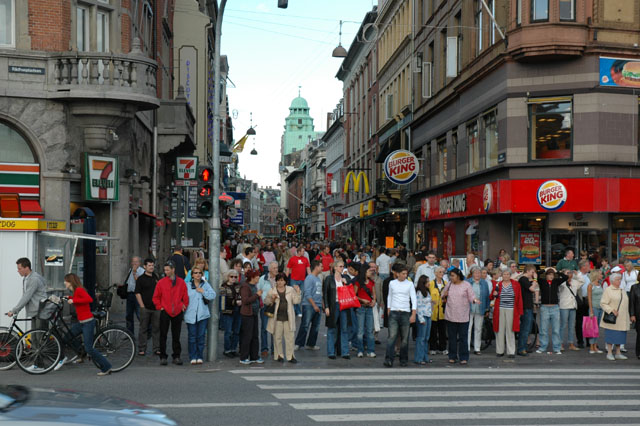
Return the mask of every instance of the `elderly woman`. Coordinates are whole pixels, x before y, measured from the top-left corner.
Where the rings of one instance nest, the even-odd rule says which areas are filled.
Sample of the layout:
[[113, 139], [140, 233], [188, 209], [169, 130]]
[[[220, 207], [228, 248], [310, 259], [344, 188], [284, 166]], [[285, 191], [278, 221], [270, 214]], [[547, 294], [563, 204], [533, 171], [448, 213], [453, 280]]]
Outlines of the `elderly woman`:
[[468, 280], [472, 287], [476, 299], [480, 300], [481, 304], [476, 304], [471, 306], [468, 336], [469, 346], [470, 351], [472, 331], [474, 338], [473, 343], [475, 356], [480, 354], [482, 331], [485, 316], [488, 316], [490, 307], [489, 292], [489, 288], [487, 283], [482, 277], [482, 269], [476, 265], [470, 267], [470, 276]]
[[[613, 313], [615, 317], [615, 324], [605, 322], [604, 315], [599, 326], [605, 330], [605, 340], [607, 351], [607, 359], [612, 361], [617, 360], [625, 360], [628, 358], [621, 353], [621, 345], [625, 344], [630, 321], [629, 310], [629, 300], [627, 294], [621, 287], [622, 274], [615, 273], [610, 276], [610, 284], [603, 293], [600, 305], [605, 314]], [[615, 355], [612, 353], [615, 346], [617, 346]]]
[[[600, 306], [602, 295], [604, 291], [602, 283], [603, 281], [603, 275], [601, 269], [595, 269], [590, 272], [589, 276], [590, 282], [587, 290], [589, 310], [589, 317], [595, 317], [598, 322], [599, 322], [602, 315], [602, 310]], [[589, 338], [590, 349], [589, 354], [602, 353], [602, 352], [597, 345], [597, 337], [595, 338]]]
[[299, 286], [287, 286], [287, 279], [285, 273], [278, 273], [275, 278], [276, 282], [276, 286], [269, 291], [265, 303], [269, 305], [275, 303], [274, 316], [270, 318], [267, 327], [267, 331], [273, 336], [274, 348], [273, 352], [274, 360], [284, 363], [284, 353], [282, 349], [282, 341], [284, 337], [287, 360], [291, 363], [297, 363], [294, 353], [294, 334], [296, 325], [295, 318], [294, 305], [301, 303], [301, 291]]
[[464, 275], [459, 269], [455, 268], [450, 271], [449, 276], [450, 281], [442, 293], [442, 298], [446, 300], [445, 319], [448, 323], [449, 349], [448, 353], [449, 363], [454, 364], [459, 360], [461, 365], [466, 365], [469, 359], [468, 332], [471, 304], [481, 304], [480, 300], [476, 298], [471, 284], [464, 280]]
[[511, 278], [513, 273], [508, 269], [502, 272], [502, 280], [496, 287], [492, 295], [495, 300], [493, 320], [493, 328], [496, 335], [496, 353], [498, 357], [504, 356], [506, 340], [506, 347], [508, 358], [515, 358], [516, 347], [515, 342], [515, 332], [520, 332], [520, 316], [524, 313], [523, 308], [521, 288], [519, 282]]
[[440, 296], [447, 283], [444, 267], [438, 266], [435, 270], [435, 279], [429, 283], [429, 287], [432, 292], [432, 302], [434, 303], [432, 311], [431, 326], [429, 341], [430, 354], [434, 355], [439, 352], [448, 355], [447, 346], [446, 322], [444, 319], [444, 305]]

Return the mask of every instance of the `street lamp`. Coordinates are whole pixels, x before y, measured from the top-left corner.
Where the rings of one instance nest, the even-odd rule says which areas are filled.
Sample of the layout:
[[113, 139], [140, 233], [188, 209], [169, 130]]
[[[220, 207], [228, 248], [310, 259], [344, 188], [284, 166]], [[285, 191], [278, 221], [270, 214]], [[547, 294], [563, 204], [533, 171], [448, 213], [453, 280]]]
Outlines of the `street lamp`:
[[345, 48], [341, 45], [341, 41], [342, 27], [343, 22], [341, 19], [340, 21], [339, 43], [339, 45], [333, 50], [332, 54], [332, 57], [343, 58], [347, 57], [347, 52]]
[[250, 114], [250, 127], [247, 131], [246, 134], [250, 136], [255, 136], [256, 134], [256, 132], [252, 124], [252, 111]]

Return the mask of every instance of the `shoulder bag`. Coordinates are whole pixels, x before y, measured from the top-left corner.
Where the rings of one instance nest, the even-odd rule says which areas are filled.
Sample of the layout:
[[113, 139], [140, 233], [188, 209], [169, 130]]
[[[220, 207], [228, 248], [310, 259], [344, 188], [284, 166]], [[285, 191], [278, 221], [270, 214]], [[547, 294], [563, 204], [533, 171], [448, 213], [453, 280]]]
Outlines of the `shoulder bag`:
[[[603, 322], [610, 324], [616, 324], [617, 316], [612, 312], [608, 313], [604, 313], [603, 318]], [[619, 310], [624, 295], [621, 292], [621, 297], [618, 308], [616, 310], [620, 311]]]
[[132, 269], [130, 269], [125, 279], [123, 284], [117, 286], [116, 292], [119, 297], [124, 300], [126, 300], [128, 296], [128, 285], [127, 281], [132, 272]]

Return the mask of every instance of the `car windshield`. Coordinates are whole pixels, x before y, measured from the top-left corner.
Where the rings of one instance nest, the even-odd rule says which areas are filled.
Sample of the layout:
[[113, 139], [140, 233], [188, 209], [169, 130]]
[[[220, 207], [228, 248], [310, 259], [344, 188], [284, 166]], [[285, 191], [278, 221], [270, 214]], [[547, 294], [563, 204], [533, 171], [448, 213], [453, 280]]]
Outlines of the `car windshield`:
[[0, 385], [0, 412], [6, 411], [13, 405], [19, 402], [25, 401], [28, 397], [28, 390], [25, 388], [20, 386], [6, 385]]

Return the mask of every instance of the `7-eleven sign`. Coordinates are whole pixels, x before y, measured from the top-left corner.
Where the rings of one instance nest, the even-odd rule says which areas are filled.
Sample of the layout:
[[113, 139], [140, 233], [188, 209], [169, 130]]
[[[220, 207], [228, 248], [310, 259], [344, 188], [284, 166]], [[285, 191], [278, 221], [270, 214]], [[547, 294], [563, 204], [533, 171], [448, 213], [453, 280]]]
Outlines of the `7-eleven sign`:
[[177, 157], [176, 162], [176, 169], [177, 173], [176, 178], [179, 180], [196, 179], [196, 174], [198, 159], [197, 157]]
[[114, 156], [105, 156], [85, 154], [84, 171], [84, 199], [90, 201], [118, 201], [119, 192], [118, 169], [118, 159]]

